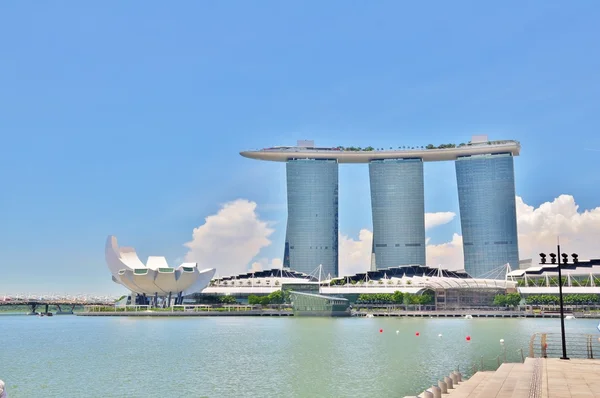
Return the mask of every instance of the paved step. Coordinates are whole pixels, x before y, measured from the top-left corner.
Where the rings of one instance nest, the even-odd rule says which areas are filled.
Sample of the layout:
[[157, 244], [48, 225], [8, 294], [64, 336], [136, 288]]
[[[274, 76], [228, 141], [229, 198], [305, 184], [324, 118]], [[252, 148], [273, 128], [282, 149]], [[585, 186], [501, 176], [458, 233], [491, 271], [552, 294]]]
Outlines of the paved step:
[[524, 369], [524, 364], [513, 364], [506, 363], [501, 365], [499, 369], [487, 380], [485, 386], [474, 398], [511, 398], [518, 382]]
[[477, 393], [482, 389], [485, 384], [486, 380], [494, 374], [494, 372], [485, 372], [481, 371], [476, 373], [470, 378], [460, 383], [453, 389], [449, 391], [448, 398], [466, 398], [471, 396]]
[[531, 391], [532, 385], [532, 381], [534, 374], [535, 369], [536, 359], [530, 358], [526, 358], [525, 363], [519, 369], [519, 377], [514, 388], [511, 398], [516, 398], [529, 397]]

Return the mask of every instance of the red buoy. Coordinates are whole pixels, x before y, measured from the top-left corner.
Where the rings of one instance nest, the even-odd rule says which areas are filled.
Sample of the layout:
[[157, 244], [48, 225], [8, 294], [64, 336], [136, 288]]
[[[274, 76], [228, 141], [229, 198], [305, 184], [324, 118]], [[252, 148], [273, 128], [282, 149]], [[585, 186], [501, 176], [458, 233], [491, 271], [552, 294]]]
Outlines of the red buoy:
[[379, 332], [382, 333], [383, 331], [383, 329], [380, 329]]
[[469, 341], [471, 340], [471, 337], [470, 336], [466, 336], [466, 340]]
[[418, 336], [421, 334], [418, 332], [416, 332], [415, 335]]

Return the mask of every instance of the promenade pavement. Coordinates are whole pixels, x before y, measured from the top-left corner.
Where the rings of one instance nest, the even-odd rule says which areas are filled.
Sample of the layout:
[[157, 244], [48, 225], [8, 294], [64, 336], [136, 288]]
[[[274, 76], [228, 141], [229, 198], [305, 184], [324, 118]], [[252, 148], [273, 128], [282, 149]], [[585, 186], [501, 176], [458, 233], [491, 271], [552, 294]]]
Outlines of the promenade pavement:
[[542, 359], [538, 358], [527, 358], [524, 363], [504, 363], [494, 372], [478, 372], [469, 379], [460, 383], [443, 396], [450, 398], [600, 398], [600, 360], [588, 359], [577, 359], [563, 360], [555, 358]]

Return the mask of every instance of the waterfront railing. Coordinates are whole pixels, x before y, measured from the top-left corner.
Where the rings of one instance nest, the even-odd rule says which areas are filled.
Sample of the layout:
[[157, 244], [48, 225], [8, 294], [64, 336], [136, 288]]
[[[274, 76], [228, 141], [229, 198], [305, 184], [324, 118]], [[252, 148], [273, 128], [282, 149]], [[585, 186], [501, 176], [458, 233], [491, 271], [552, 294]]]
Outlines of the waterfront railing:
[[[566, 339], [567, 356], [571, 358], [579, 358], [594, 359], [600, 358], [600, 339], [598, 335], [574, 333], [565, 333]], [[558, 358], [562, 357], [562, 345], [560, 333], [536, 333], [531, 336], [529, 347], [529, 357], [536, 358]]]

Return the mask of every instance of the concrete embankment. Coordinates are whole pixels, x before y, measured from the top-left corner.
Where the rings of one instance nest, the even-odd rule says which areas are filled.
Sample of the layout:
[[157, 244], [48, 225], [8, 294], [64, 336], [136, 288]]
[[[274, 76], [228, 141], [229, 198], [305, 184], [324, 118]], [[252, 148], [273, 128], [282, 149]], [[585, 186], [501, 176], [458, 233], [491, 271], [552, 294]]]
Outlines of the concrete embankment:
[[[428, 318], [432, 317], [457, 318], [463, 318], [470, 315], [473, 318], [560, 318], [560, 314], [552, 312], [540, 313], [530, 313], [519, 311], [487, 311], [473, 312], [465, 311], [461, 312], [449, 311], [375, 311], [362, 310], [358, 312], [355, 312], [355, 316], [363, 316], [372, 315], [376, 317], [419, 317]], [[575, 318], [596, 319], [600, 319], [600, 313], [580, 313], [574, 314], [565, 312], [565, 316], [574, 316]]]
[[113, 316], [128, 317], [134, 316], [141, 317], [194, 317], [227, 316], [293, 316], [292, 311], [267, 311], [249, 310], [247, 311], [173, 311], [175, 312], [167, 311], [116, 311], [92, 312], [94, 311], [76, 313], [77, 316], [115, 317]]

